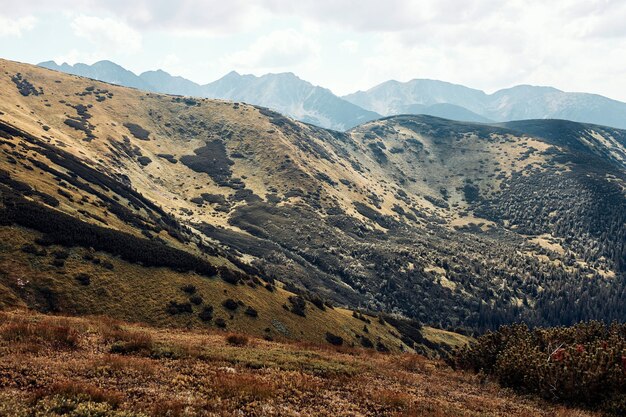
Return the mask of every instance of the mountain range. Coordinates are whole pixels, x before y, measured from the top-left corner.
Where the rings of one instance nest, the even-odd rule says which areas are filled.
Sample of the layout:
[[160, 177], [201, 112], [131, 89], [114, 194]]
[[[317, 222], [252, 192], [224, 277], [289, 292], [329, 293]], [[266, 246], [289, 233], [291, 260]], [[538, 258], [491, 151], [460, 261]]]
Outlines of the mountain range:
[[500, 90], [492, 94], [460, 85], [435, 80], [417, 79], [408, 82], [388, 81], [367, 90], [339, 97], [327, 89], [313, 85], [291, 73], [267, 74], [259, 77], [252, 75], [241, 75], [233, 71], [217, 81], [205, 85], [201, 85], [181, 77], [173, 76], [162, 70], [150, 71], [137, 75], [110, 61], [102, 61], [92, 64], [59, 65], [52, 61], [39, 63], [43, 67], [138, 89], [163, 93], [238, 101], [264, 106], [302, 121], [322, 127], [343, 131], [383, 116], [403, 114], [424, 114], [453, 120], [488, 123], [527, 119], [562, 119], [622, 128], [626, 128], [626, 104], [595, 94], [564, 92], [555, 88], [524, 85]]
[[241, 75], [234, 71], [211, 83], [204, 85], [200, 85], [181, 77], [173, 76], [162, 70], [145, 72], [137, 75], [110, 61], [101, 61], [92, 65], [76, 64], [72, 66], [67, 64], [58, 65], [51, 61], [38, 64], [46, 68], [138, 89], [170, 94], [240, 101], [267, 107], [305, 122], [332, 129], [345, 130], [365, 122], [379, 118], [379, 114], [366, 110], [336, 96], [330, 90], [315, 86], [299, 78], [292, 73], [268, 74], [258, 77], [251, 75]]
[[[419, 79], [403, 83], [395, 81], [388, 81], [370, 89], [342, 97], [357, 105], [385, 115], [425, 113], [455, 120], [484, 122], [489, 121], [499, 122], [528, 119], [561, 119], [626, 128], [626, 104], [599, 95], [583, 93], [569, 93], [550, 87], [542, 87], [523, 85], [500, 90], [492, 94], [463, 86], [440, 81]], [[450, 108], [437, 108], [443, 104], [455, 106]]]

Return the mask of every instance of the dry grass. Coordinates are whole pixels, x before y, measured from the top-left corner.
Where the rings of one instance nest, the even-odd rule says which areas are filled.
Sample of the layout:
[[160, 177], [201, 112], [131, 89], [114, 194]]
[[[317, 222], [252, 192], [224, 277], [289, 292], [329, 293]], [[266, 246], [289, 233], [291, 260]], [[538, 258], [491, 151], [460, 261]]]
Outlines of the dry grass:
[[56, 320], [34, 321], [26, 319], [17, 318], [6, 323], [0, 329], [0, 338], [10, 343], [25, 345], [43, 345], [59, 349], [77, 349], [79, 342], [79, 333], [75, 328], [71, 327], [67, 321], [61, 320]]
[[153, 347], [153, 343], [152, 336], [148, 333], [142, 331], [136, 332], [132, 332], [119, 329], [121, 330], [115, 330], [108, 334], [104, 338], [105, 341], [113, 341], [113, 344], [110, 349], [111, 353], [117, 353], [126, 354], [144, 352], [150, 352]]
[[427, 360], [426, 358], [420, 355], [410, 354], [402, 354], [394, 357], [396, 362], [399, 367], [407, 371], [411, 372], [415, 372], [426, 373], [431, 366], [432, 366], [432, 362]]
[[248, 344], [249, 340], [248, 336], [241, 334], [231, 334], [225, 337], [225, 341], [230, 345], [237, 346], [245, 346]]
[[134, 372], [149, 376], [155, 374], [158, 368], [152, 360], [144, 358], [140, 358], [129, 356], [123, 356], [112, 354], [107, 354], [96, 358], [91, 361], [91, 365], [92, 369], [101, 374], [108, 374], [117, 375], [132, 372]]
[[36, 392], [32, 399], [35, 403], [46, 397], [55, 396], [59, 396], [67, 398], [75, 398], [84, 399], [88, 401], [100, 403], [106, 403], [115, 408], [119, 407], [124, 400], [123, 394], [119, 392], [100, 388], [94, 385], [82, 382], [80, 383], [70, 380], [67, 380], [54, 383], [50, 386]]
[[[412, 354], [383, 354], [357, 349], [330, 349], [312, 344], [280, 343], [220, 332], [169, 330], [123, 323], [100, 317], [82, 318], [53, 317], [21, 311], [16, 313], [0, 313], [0, 415], [23, 417], [32, 415], [161, 416], [335, 416], [566, 416], [593, 416], [589, 412], [559, 407], [506, 392], [491, 384], [480, 384], [475, 376], [456, 372], [437, 362]], [[49, 348], [66, 339], [64, 334], [71, 334], [78, 342], [70, 349]], [[27, 341], [40, 349], [23, 350], [18, 339]], [[33, 329], [59, 329], [69, 330], [46, 331], [35, 338]], [[127, 346], [121, 354], [111, 352], [112, 346]], [[50, 414], [49, 409], [64, 409], [66, 413]]]
[[260, 376], [249, 374], [243, 374], [221, 371], [215, 376], [216, 385], [214, 388], [219, 397], [239, 399], [248, 401], [268, 399], [276, 393], [277, 387], [274, 382], [265, 380]]

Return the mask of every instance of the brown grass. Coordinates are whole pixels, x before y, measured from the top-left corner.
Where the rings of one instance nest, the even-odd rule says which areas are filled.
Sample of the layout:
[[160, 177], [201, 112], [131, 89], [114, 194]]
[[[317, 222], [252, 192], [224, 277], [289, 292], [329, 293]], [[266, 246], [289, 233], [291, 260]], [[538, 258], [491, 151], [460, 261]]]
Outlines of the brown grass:
[[248, 336], [240, 334], [231, 334], [225, 337], [226, 342], [230, 345], [237, 346], [242, 347], [240, 346], [245, 346], [248, 344], [249, 340]]
[[394, 363], [396, 363], [399, 368], [411, 372], [416, 372], [425, 373], [429, 370], [429, 366], [432, 362], [423, 356], [416, 354], [403, 354], [394, 356]]
[[398, 409], [402, 409], [409, 405], [411, 401], [411, 397], [407, 394], [388, 389], [382, 389], [374, 393], [373, 397], [376, 402], [386, 408]]
[[151, 351], [153, 347], [153, 340], [151, 334], [141, 331], [130, 331], [120, 328], [110, 328], [103, 331], [103, 340], [107, 343], [111, 343], [110, 352], [115, 353], [126, 354], [142, 352], [146, 353]]
[[105, 389], [83, 382], [64, 380], [53, 384], [49, 387], [36, 392], [33, 398], [36, 401], [41, 400], [43, 398], [57, 395], [67, 398], [84, 398], [89, 401], [108, 404], [115, 408], [119, 407], [124, 399], [123, 394], [119, 392]]
[[[277, 416], [308, 415], [341, 417], [354, 416], [515, 416], [595, 416], [587, 411], [553, 406], [548, 403], [503, 391], [493, 384], [480, 384], [475, 376], [454, 371], [441, 363], [417, 355], [372, 353], [359, 349], [340, 351], [319, 346], [272, 342], [256, 339], [249, 340], [243, 347], [236, 341], [243, 336], [232, 333], [163, 329], [111, 321], [93, 317], [84, 319], [53, 317], [23, 311], [18, 314], [0, 312], [0, 415], [23, 417], [36, 415], [36, 411], [66, 404], [84, 409], [99, 407], [111, 414], [118, 411], [155, 416]], [[32, 328], [52, 329], [56, 326], [67, 327], [61, 334], [78, 335], [79, 349], [49, 349], [52, 340], [65, 339], [58, 332], [48, 332], [42, 337], [33, 337]], [[30, 351], [19, 350], [12, 338], [24, 339], [41, 348]], [[119, 353], [108, 353], [117, 343], [131, 348]]]
[[153, 375], [156, 373], [157, 367], [152, 360], [144, 358], [140, 358], [129, 356], [123, 356], [111, 354], [106, 354], [101, 357], [94, 358], [91, 363], [92, 368], [96, 370], [105, 370], [114, 374], [127, 372], [130, 371], [140, 373], [146, 375]]
[[4, 340], [15, 343], [30, 344], [41, 344], [60, 349], [74, 349], [78, 348], [79, 342], [79, 333], [75, 328], [70, 326], [68, 322], [64, 320], [46, 320], [41, 322], [17, 318], [13, 320], [5, 322], [0, 328], [0, 337]]
[[154, 403], [150, 408], [150, 415], [153, 417], [181, 417], [185, 415], [186, 402], [176, 399], [157, 399]]
[[214, 388], [219, 397], [232, 398], [243, 400], [255, 400], [257, 401], [267, 399], [273, 396], [276, 391], [276, 386], [272, 381], [268, 381], [256, 375], [243, 374], [222, 372], [218, 372], [215, 379], [216, 384]]

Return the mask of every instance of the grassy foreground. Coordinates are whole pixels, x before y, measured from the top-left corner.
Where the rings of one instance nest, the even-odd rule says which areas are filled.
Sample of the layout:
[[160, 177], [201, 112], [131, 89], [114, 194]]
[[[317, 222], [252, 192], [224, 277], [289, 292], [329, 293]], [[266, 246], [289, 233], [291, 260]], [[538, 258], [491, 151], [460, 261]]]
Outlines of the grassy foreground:
[[0, 416], [341, 416], [590, 416], [594, 414], [553, 405], [511, 393], [468, 373], [454, 371], [441, 362], [429, 360], [414, 354], [385, 354], [358, 348], [341, 348], [297, 342], [273, 342], [218, 330], [207, 331], [154, 328], [144, 325], [123, 323], [102, 317], [75, 318], [43, 315], [24, 310], [0, 313]]

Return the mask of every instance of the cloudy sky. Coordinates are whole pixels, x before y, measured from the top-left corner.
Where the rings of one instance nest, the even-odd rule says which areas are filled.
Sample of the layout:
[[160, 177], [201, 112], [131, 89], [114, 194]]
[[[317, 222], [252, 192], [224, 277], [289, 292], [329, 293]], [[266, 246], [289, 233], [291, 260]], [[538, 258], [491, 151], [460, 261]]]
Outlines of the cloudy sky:
[[159, 68], [201, 83], [213, 81], [233, 69], [242, 73], [293, 72], [312, 83], [330, 88], [337, 94], [346, 94], [391, 79], [405, 81], [415, 78], [439, 79], [482, 89], [488, 92], [518, 84], [550, 85], [568, 91], [593, 92], [626, 102], [626, 1], [622, 0], [323, 0], [49, 0], [0, 0], [0, 57], [30, 63], [52, 60], [71, 63], [109, 59], [137, 73]]

